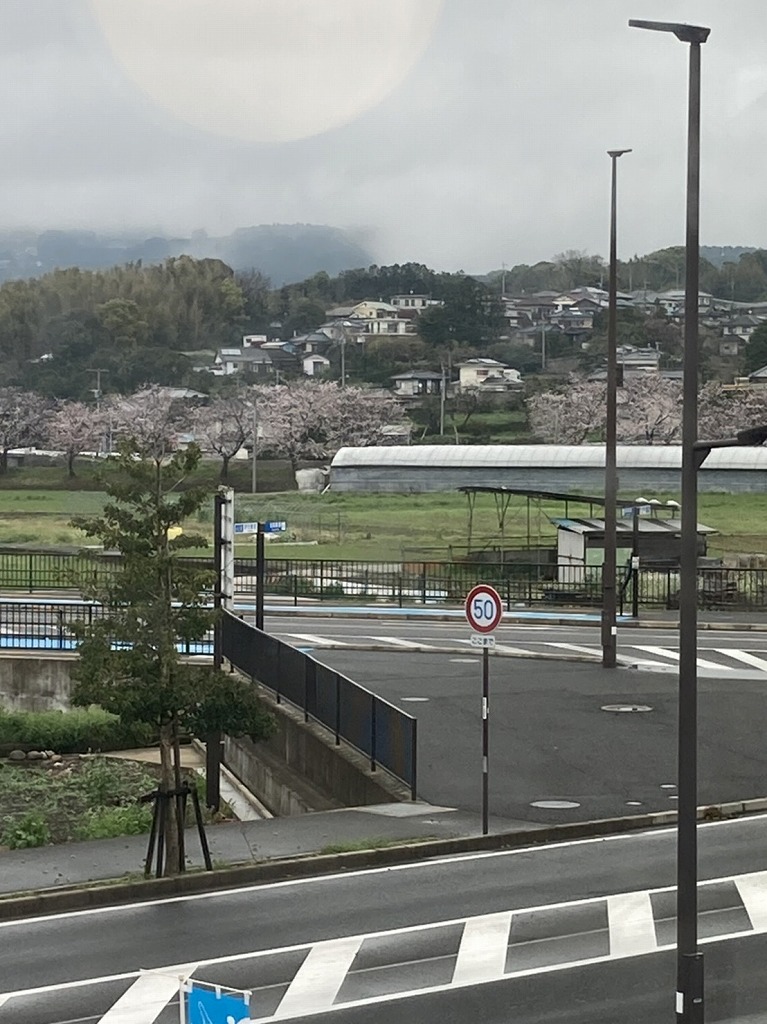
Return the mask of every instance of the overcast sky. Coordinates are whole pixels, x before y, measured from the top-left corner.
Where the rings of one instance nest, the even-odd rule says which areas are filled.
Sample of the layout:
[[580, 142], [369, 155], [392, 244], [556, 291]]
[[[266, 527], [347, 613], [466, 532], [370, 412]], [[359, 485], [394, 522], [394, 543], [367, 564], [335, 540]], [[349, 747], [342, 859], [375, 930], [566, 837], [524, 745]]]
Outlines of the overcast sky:
[[703, 52], [703, 117], [701, 243], [767, 246], [767, 16], [764, 0], [4, 0], [0, 6], [0, 82], [5, 100], [0, 126], [0, 223], [3, 227], [120, 229], [183, 234], [202, 228], [215, 235], [258, 223], [323, 222], [354, 230], [380, 263], [419, 261], [439, 269], [478, 271], [544, 259], [569, 248], [607, 254], [610, 148], [634, 148], [619, 164], [619, 251], [622, 258], [683, 242], [688, 47], [669, 36], [627, 28], [628, 17], [695, 22], [713, 29]]

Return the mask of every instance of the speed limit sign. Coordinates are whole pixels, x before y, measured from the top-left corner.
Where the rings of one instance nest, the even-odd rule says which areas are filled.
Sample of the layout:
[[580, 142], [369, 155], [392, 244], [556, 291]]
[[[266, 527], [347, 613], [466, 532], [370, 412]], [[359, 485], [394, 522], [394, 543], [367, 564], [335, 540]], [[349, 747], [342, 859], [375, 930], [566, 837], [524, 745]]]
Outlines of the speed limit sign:
[[474, 587], [466, 597], [465, 611], [467, 619], [470, 625], [476, 632], [484, 634], [491, 633], [499, 624], [503, 614], [502, 600], [497, 591], [489, 585], [481, 584]]

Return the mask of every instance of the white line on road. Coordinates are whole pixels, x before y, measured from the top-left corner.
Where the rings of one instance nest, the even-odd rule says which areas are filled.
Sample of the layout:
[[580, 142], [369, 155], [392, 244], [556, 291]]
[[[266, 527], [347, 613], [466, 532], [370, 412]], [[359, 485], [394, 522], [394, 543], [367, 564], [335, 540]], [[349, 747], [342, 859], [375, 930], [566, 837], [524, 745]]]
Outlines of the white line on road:
[[312, 947], [285, 993], [275, 1014], [275, 1019], [281, 1019], [311, 1012], [319, 1012], [332, 1006], [362, 943], [362, 936], [321, 942]]
[[563, 642], [547, 642], [546, 646], [554, 647], [562, 649], [569, 650], [579, 653], [584, 653], [597, 659], [600, 655], [599, 649], [595, 647], [589, 647]]
[[607, 903], [610, 955], [617, 957], [638, 955], [654, 951], [658, 945], [650, 896], [648, 892], [634, 892], [607, 897]]
[[453, 984], [468, 984], [497, 979], [503, 977], [506, 961], [512, 916], [511, 911], [480, 916], [468, 920], [465, 925], [458, 953], [453, 976]]
[[755, 931], [767, 930], [767, 880], [763, 872], [741, 875], [735, 880], [735, 884]]
[[343, 642], [312, 634], [303, 634], [287, 633], [283, 635], [311, 644], [316, 647], [344, 647], [348, 645]]
[[421, 642], [408, 640], [386, 636], [367, 636], [368, 639], [406, 649], [427, 651], [438, 649], [431, 645]]
[[719, 653], [740, 661], [759, 670], [767, 672], [767, 661], [748, 652], [737, 649], [718, 649], [714, 649]]
[[100, 1020], [100, 1024], [152, 1024], [174, 996], [179, 993], [181, 983], [187, 980], [197, 965], [187, 964], [180, 968], [174, 974], [149, 972], [141, 974], [135, 983], [120, 997]]
[[[505, 653], [523, 655], [529, 656], [532, 653], [530, 649], [519, 648], [508, 645], [496, 643], [492, 649]], [[471, 645], [471, 639], [461, 638], [454, 641], [463, 645]]]
[[[660, 647], [648, 646], [632, 645], [638, 650], [658, 656], [667, 658], [670, 660], [678, 662], [680, 658], [679, 652]], [[699, 668], [714, 669], [726, 672], [731, 672], [736, 670], [730, 666], [727, 666], [700, 658], [697, 658], [697, 664]]]

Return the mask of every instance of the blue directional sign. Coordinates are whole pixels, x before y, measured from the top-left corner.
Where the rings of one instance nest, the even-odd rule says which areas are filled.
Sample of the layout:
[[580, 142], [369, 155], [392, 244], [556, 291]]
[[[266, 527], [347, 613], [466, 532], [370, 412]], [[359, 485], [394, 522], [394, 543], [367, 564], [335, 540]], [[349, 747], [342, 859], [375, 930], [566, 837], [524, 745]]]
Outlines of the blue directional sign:
[[187, 1001], [186, 1007], [188, 1024], [248, 1024], [250, 1018], [248, 1006], [243, 996], [238, 994], [223, 993], [209, 987], [198, 987], [192, 982], [192, 986], [186, 997]]
[[285, 521], [267, 521], [262, 524], [262, 529], [264, 533], [286, 532], [287, 524]]
[[259, 524], [256, 522], [251, 522], [249, 523], [234, 523], [234, 534], [257, 533]]

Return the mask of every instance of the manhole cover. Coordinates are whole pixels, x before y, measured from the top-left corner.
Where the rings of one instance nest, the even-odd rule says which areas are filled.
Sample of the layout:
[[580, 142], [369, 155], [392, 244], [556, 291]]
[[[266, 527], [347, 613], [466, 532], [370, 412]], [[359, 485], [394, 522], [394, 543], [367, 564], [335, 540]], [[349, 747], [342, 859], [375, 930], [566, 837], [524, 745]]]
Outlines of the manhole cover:
[[632, 704], [611, 704], [602, 706], [601, 711], [616, 713], [645, 713], [650, 712], [654, 709], [649, 705]]
[[530, 806], [542, 809], [573, 809], [582, 806], [577, 802], [566, 800], [540, 800], [538, 801], [531, 802]]

